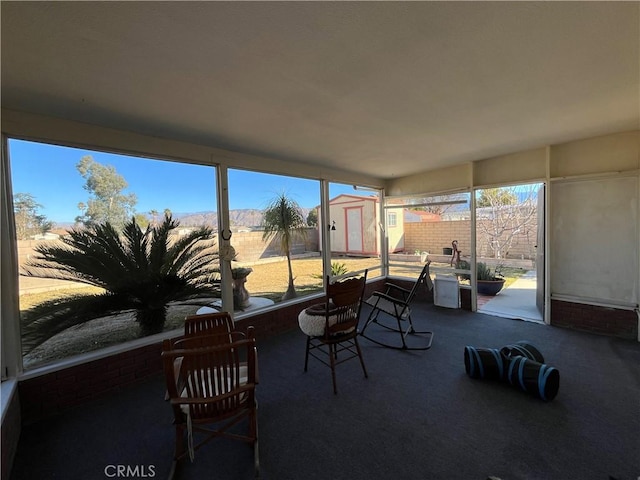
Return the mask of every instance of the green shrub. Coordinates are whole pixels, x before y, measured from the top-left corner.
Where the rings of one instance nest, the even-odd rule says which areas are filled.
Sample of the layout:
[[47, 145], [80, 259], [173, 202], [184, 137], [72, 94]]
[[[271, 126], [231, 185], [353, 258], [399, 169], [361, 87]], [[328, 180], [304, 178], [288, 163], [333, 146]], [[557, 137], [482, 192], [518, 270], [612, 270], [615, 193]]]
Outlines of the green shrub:
[[[332, 262], [331, 265], [331, 275], [332, 277], [339, 276], [347, 274], [349, 270], [345, 263]], [[316, 278], [323, 278], [322, 274], [314, 274], [313, 277]]]
[[[486, 263], [482, 262], [478, 262], [476, 272], [477, 276], [477, 280], [487, 280], [491, 281], [502, 278], [501, 272], [502, 266], [500, 265], [492, 270]], [[471, 267], [469, 262], [465, 260], [461, 260], [456, 263], [456, 269], [461, 270], [470, 270]], [[471, 275], [467, 274], [458, 274], [458, 278], [461, 280], [469, 280]]]
[[483, 262], [477, 262], [477, 280], [490, 280], [488, 281], [498, 280], [502, 278], [502, 276], [500, 272], [502, 267], [498, 266], [492, 271], [490, 267], [489, 267]]

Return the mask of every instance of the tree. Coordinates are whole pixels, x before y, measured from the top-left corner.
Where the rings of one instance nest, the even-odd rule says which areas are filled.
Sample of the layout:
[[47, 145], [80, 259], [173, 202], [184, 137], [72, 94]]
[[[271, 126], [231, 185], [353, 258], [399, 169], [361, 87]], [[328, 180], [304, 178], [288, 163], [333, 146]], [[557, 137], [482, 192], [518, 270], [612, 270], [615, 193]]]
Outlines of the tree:
[[180, 224], [167, 215], [160, 225], [147, 227], [144, 232], [134, 219], [125, 224], [122, 237], [111, 223], [92, 225], [84, 229], [73, 229], [62, 239], [63, 245], [40, 245], [36, 247], [36, 257], [25, 264], [22, 275], [73, 281], [103, 288], [106, 292], [99, 294], [84, 294], [43, 303], [22, 313], [24, 350], [30, 350], [60, 332], [93, 319], [133, 311], [140, 328], [140, 337], [161, 332], [165, 324], [168, 303], [203, 298], [220, 297], [220, 285], [218, 265], [218, 253], [214, 246], [211, 229], [204, 227], [175, 239], [169, 237]]
[[306, 225], [303, 213], [301, 209], [295, 201], [287, 197], [285, 193], [279, 193], [271, 202], [264, 212], [264, 226], [263, 241], [269, 240], [275, 237], [280, 240], [280, 248], [283, 254], [287, 256], [289, 278], [288, 287], [282, 299], [286, 300], [297, 297], [294, 285], [294, 281], [291, 262], [291, 248], [296, 238], [306, 239]]
[[537, 185], [530, 185], [526, 186], [493, 188], [481, 190], [476, 203], [477, 207], [477, 227], [481, 237], [485, 239], [495, 258], [505, 258], [514, 243], [521, 234], [528, 233], [528, 227], [537, 220], [537, 203], [536, 199]]
[[154, 209], [153, 209], [151, 211], [150, 209], [149, 215], [151, 215], [151, 222], [154, 226], [157, 222], [158, 211]]
[[417, 204], [419, 206], [414, 206], [410, 203], [405, 206], [409, 209], [417, 211], [424, 211], [442, 216], [451, 211], [456, 211], [456, 205], [469, 203], [465, 194], [451, 194], [449, 195], [440, 195], [420, 198], [416, 198], [413, 203]]
[[517, 194], [513, 191], [514, 187], [503, 187], [501, 188], [490, 188], [481, 190], [478, 198], [476, 204], [477, 207], [495, 207], [509, 205], [513, 205], [517, 203]]
[[312, 227], [316, 227], [318, 223], [318, 218], [317, 209], [314, 208], [309, 211], [306, 222], [308, 226]]
[[34, 196], [28, 193], [16, 193], [13, 197], [14, 214], [16, 230], [16, 236], [18, 240], [24, 240], [29, 238], [30, 236], [45, 233], [53, 227], [53, 222], [49, 221], [45, 216], [38, 213], [42, 205], [36, 202]]
[[82, 223], [86, 226], [91, 226], [108, 223], [120, 232], [124, 225], [134, 212], [134, 207], [137, 202], [136, 194], [122, 194], [123, 190], [129, 186], [126, 180], [110, 165], [103, 165], [94, 161], [92, 156], [88, 155], [83, 157], [76, 166], [77, 170], [86, 181], [84, 187], [91, 196], [86, 203], [78, 204], [83, 213], [76, 218], [76, 222]]
[[[150, 222], [147, 216], [143, 213], [137, 212], [134, 216], [136, 222], [140, 228], [145, 229], [150, 225]], [[154, 223], [153, 225], [154, 227], [158, 224]]]

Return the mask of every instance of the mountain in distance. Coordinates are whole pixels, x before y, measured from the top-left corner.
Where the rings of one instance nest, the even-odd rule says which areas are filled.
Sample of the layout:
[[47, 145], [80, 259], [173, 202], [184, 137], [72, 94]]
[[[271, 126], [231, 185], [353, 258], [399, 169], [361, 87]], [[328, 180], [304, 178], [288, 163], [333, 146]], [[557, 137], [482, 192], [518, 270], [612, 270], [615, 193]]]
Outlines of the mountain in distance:
[[[253, 209], [237, 209], [229, 211], [229, 217], [232, 228], [237, 227], [245, 227], [253, 229], [261, 226], [263, 222], [263, 210]], [[192, 227], [205, 225], [216, 228], [218, 224], [217, 212], [213, 211], [205, 211], [203, 212], [181, 213], [172, 213], [173, 217], [179, 221], [181, 226], [188, 227]], [[301, 208], [305, 221], [312, 208]]]
[[[191, 227], [208, 226], [217, 229], [218, 222], [217, 212], [213, 211], [204, 211], [202, 212], [187, 212], [179, 213], [173, 212], [172, 217], [179, 221], [181, 227]], [[263, 210], [253, 209], [238, 209], [229, 211], [230, 222], [232, 228], [245, 227], [248, 229], [256, 229], [262, 225], [263, 217]], [[55, 222], [55, 229], [62, 230], [70, 230], [76, 225], [72, 222]], [[301, 208], [305, 221], [312, 208]]]

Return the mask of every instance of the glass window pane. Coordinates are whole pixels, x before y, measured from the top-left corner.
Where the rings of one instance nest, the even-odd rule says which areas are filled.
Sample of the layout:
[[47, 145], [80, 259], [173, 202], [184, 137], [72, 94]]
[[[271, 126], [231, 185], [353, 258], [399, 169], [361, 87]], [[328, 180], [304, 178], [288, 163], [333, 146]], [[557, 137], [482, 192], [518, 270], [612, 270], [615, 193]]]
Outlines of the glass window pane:
[[[391, 254], [389, 260], [390, 266], [389, 271], [390, 275], [411, 278], [417, 278], [423, 265], [427, 260], [431, 260], [430, 275], [453, 275], [456, 265], [464, 267], [464, 261], [471, 257], [470, 193], [460, 193], [448, 195], [409, 197], [387, 199], [385, 209], [388, 213], [397, 212], [399, 230], [394, 237], [402, 240], [390, 245]], [[389, 226], [389, 232], [394, 230]]]
[[329, 215], [328, 230], [330, 239], [332, 276], [358, 272], [369, 268], [368, 278], [373, 278], [381, 275], [381, 244], [379, 206], [379, 194], [377, 190], [349, 185], [329, 183]]
[[[28, 368], [121, 343], [154, 333], [181, 327], [185, 316], [194, 313], [204, 304], [219, 298], [219, 266], [213, 232], [216, 227], [216, 168], [10, 139], [9, 143], [17, 240], [21, 273], [19, 284], [24, 366]], [[202, 258], [202, 264], [188, 263], [188, 259]], [[194, 294], [204, 297], [194, 303]], [[208, 247], [198, 254], [200, 246]]]
[[[231, 243], [237, 254], [236, 261], [232, 262], [232, 272], [248, 273], [241, 282], [235, 282], [234, 294], [236, 315], [240, 315], [244, 312], [270, 306], [276, 303], [323, 291], [322, 262], [319, 249], [318, 210], [320, 203], [320, 181], [234, 169], [228, 169], [230, 224], [232, 234]], [[244, 284], [244, 293], [240, 287], [240, 283]]]

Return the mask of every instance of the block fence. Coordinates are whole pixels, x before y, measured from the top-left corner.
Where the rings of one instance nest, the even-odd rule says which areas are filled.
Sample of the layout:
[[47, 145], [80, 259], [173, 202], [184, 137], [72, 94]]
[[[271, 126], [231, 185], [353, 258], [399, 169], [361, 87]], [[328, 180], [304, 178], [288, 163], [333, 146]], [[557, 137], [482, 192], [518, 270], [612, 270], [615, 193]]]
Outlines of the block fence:
[[[404, 223], [404, 247], [406, 252], [426, 251], [432, 254], [443, 254], [443, 248], [451, 248], [452, 240], [458, 240], [458, 249], [462, 251], [461, 256], [471, 256], [471, 220], [456, 220], [458, 221], [418, 222]], [[537, 234], [537, 226], [535, 222], [516, 235], [506, 257], [516, 259], [534, 259], [536, 254]], [[493, 257], [493, 251], [490, 246], [491, 239], [482, 233], [478, 227], [477, 244], [479, 257]], [[484, 222], [479, 220], [480, 225]]]

